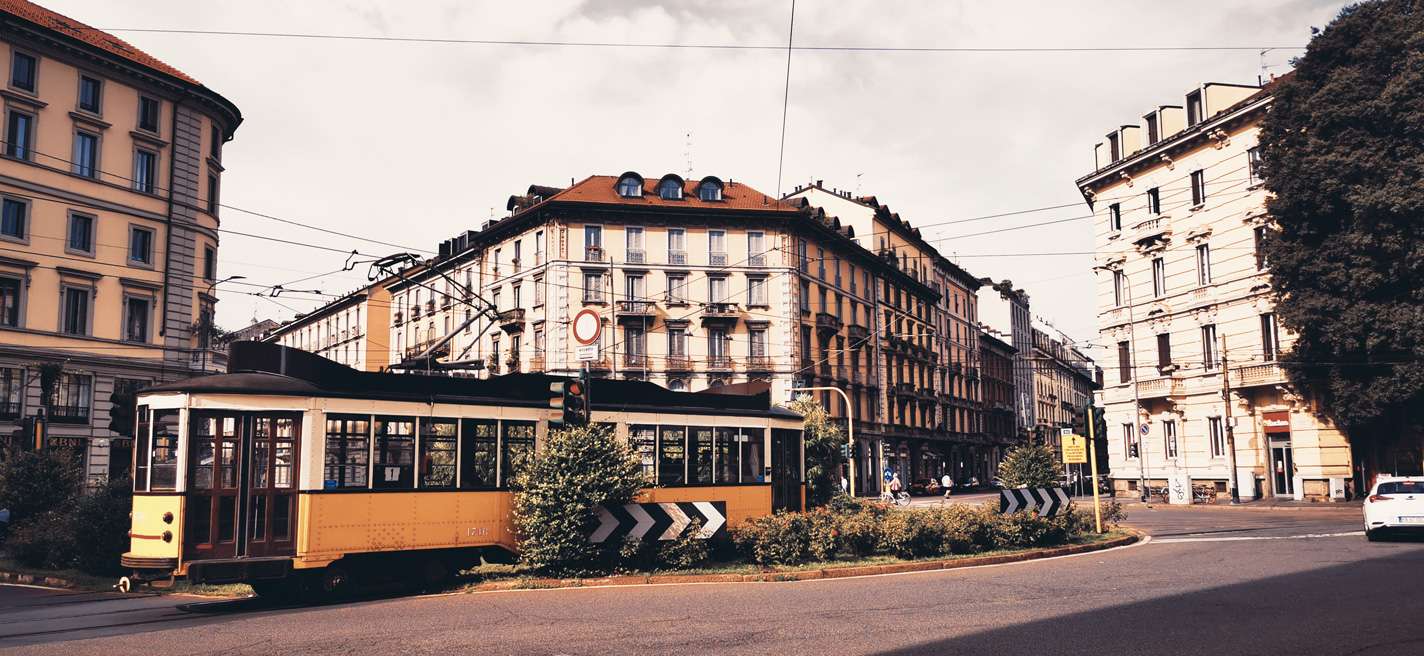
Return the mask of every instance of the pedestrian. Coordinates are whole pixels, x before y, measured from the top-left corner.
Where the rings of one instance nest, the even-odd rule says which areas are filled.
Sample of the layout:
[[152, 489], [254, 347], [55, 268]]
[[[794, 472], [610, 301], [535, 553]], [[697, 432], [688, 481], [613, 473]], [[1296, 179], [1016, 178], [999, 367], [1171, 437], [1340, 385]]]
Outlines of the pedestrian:
[[951, 495], [953, 487], [953, 481], [948, 472], [945, 472], [941, 479], [941, 484], [945, 498], [949, 498]]
[[848, 493], [848, 482], [845, 476], [843, 474], [840, 479], [840, 484], [842, 493], [844, 494]]

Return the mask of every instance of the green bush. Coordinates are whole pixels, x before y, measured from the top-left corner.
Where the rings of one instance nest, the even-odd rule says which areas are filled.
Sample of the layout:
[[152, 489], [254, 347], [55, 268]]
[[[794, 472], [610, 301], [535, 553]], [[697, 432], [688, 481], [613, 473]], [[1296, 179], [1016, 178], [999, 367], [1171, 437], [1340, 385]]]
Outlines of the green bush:
[[82, 491], [83, 477], [79, 462], [71, 452], [60, 450], [27, 451], [13, 446], [6, 449], [0, 461], [0, 508], [8, 508], [11, 512], [11, 525], [17, 525], [28, 518], [52, 511], [67, 511], [78, 499]]
[[840, 552], [853, 557], [860, 557], [873, 554], [880, 542], [880, 537], [883, 532], [883, 521], [888, 513], [884, 507], [877, 504], [865, 504], [853, 511], [845, 511], [833, 512], [836, 519], [836, 539], [837, 548]]
[[999, 475], [1006, 487], [1015, 488], [1019, 487], [1038, 488], [1056, 486], [1063, 477], [1062, 467], [1054, 450], [1044, 446], [1027, 446], [1010, 450], [999, 466]]
[[26, 567], [44, 569], [67, 569], [76, 559], [77, 549], [73, 532], [70, 528], [71, 521], [69, 511], [55, 510], [31, 516], [13, 528], [4, 544], [6, 553]]
[[109, 482], [103, 488], [82, 494], [68, 508], [56, 509], [33, 516], [17, 525], [4, 544], [7, 553], [26, 567], [46, 569], [76, 569], [98, 576], [123, 574], [123, 568], [119, 564], [120, 557], [129, 547], [129, 516], [132, 506], [131, 484], [126, 478]]
[[635, 571], [691, 569], [700, 566], [710, 558], [711, 549], [708, 540], [695, 537], [702, 525], [702, 520], [698, 519], [693, 521], [679, 537], [673, 540], [652, 540], [632, 538], [625, 538], [619, 552], [619, 559], [615, 571], [631, 572]]
[[810, 541], [809, 522], [804, 513], [778, 511], [770, 515], [750, 519], [740, 524], [732, 530], [732, 537], [739, 550], [754, 562], [762, 565], [785, 564], [799, 564], [807, 561], [811, 550]]
[[515, 465], [514, 488], [514, 517], [520, 536], [520, 561], [543, 574], [576, 576], [602, 573], [616, 566], [624, 550], [622, 544], [594, 544], [589, 538], [599, 525], [596, 513], [599, 504], [628, 504], [647, 482], [640, 465], [628, 445], [618, 440], [612, 431], [600, 426], [587, 426], [549, 432], [539, 451], [530, 458]]

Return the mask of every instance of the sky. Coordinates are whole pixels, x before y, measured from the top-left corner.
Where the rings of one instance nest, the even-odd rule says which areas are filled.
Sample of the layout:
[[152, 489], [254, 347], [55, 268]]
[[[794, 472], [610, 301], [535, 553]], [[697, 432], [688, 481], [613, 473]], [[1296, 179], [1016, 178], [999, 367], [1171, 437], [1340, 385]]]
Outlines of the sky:
[[[1345, 3], [1313, 0], [1195, 0], [1191, 2], [862, 0], [798, 1], [773, 1], [381, 0], [39, 0], [41, 5], [121, 37], [235, 102], [246, 119], [225, 149], [219, 277], [245, 276], [218, 286], [218, 324], [233, 330], [258, 319], [289, 320], [330, 297], [289, 292], [270, 299], [270, 286], [340, 295], [366, 284], [366, 266], [342, 272], [352, 249], [367, 260], [401, 251], [431, 256], [441, 241], [504, 214], [506, 199], [533, 184], [560, 186], [594, 175], [717, 175], [774, 195], [813, 181], [876, 198], [918, 228], [943, 254], [977, 276], [1011, 280], [1030, 294], [1032, 312], [1086, 345], [1097, 339], [1093, 259], [1093, 248], [1091, 213], [1073, 182], [1094, 169], [1092, 149], [1112, 127], [1137, 122], [1150, 106], [1181, 103], [1186, 91], [1206, 81], [1246, 84], [1289, 71], [1316, 27], [1328, 25]], [[217, 34], [213, 32], [355, 37], [348, 39]]]

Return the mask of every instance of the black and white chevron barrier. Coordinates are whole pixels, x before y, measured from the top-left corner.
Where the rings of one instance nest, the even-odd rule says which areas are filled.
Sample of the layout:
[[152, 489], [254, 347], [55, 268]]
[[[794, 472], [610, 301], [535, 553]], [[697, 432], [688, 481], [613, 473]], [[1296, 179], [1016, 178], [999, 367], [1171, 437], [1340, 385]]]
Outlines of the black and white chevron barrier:
[[1024, 510], [1035, 506], [1039, 507], [1039, 517], [1053, 517], [1060, 512], [1066, 511], [1070, 503], [1067, 493], [1061, 488], [1029, 488], [1025, 489], [1001, 489], [1000, 509], [1005, 514], [1011, 514], [1019, 510]]
[[600, 524], [590, 538], [593, 543], [621, 540], [625, 537], [655, 540], [670, 540], [680, 538], [695, 520], [701, 520], [702, 524], [695, 537], [702, 540], [721, 536], [726, 533], [726, 501], [712, 501], [708, 502], [647, 503], [600, 505], [596, 512]]

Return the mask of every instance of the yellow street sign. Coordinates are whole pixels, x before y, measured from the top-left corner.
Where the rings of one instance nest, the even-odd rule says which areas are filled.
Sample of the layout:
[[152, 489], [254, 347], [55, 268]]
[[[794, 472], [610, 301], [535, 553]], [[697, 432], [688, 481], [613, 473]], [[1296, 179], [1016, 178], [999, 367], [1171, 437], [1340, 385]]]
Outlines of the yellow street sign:
[[1061, 436], [1063, 453], [1063, 462], [1066, 464], [1084, 464], [1088, 462], [1087, 451], [1087, 441], [1085, 437], [1074, 434], [1066, 434]]

